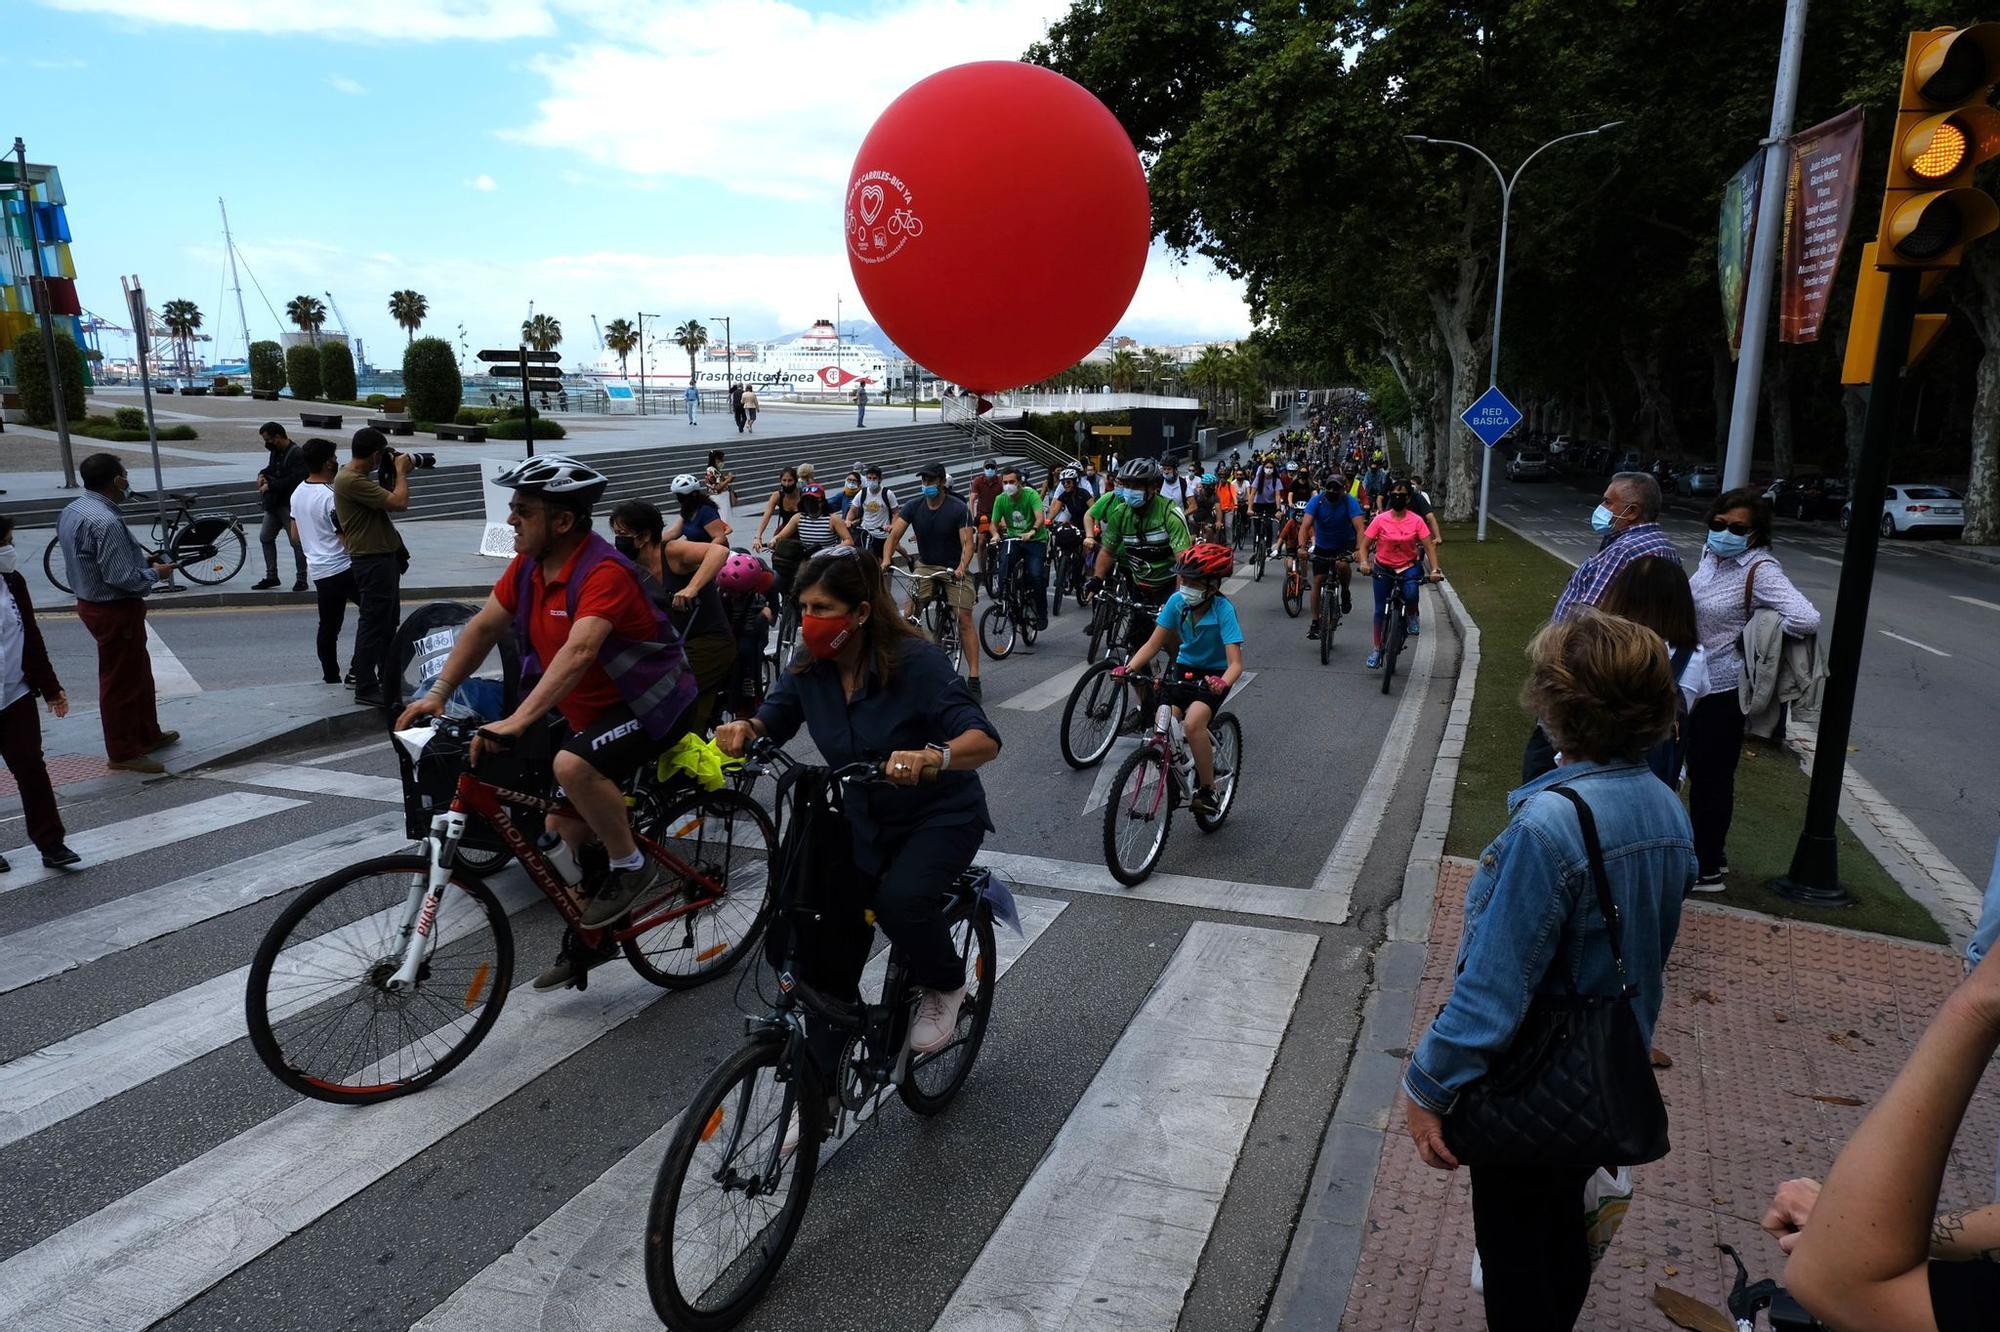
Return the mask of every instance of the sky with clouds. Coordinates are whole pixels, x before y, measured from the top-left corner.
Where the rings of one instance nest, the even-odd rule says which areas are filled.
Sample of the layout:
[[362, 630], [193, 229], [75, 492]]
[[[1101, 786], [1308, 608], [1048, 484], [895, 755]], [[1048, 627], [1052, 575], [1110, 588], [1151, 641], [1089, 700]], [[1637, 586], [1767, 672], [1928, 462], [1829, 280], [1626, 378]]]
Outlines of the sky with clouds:
[[[841, 197], [855, 150], [875, 116], [911, 82], [962, 61], [1017, 57], [1063, 10], [1062, 0], [896, 0], [875, 4], [781, 0], [7, 0], [7, 40], [0, 48], [0, 85], [9, 88], [0, 146], [21, 134], [33, 160], [61, 168], [85, 306], [122, 323], [118, 274], [140, 273], [153, 305], [180, 296], [200, 305], [223, 358], [241, 356], [242, 336], [227, 278], [216, 199], [224, 197], [246, 272], [242, 283], [252, 336], [274, 337], [287, 299], [330, 291], [373, 360], [393, 362], [402, 334], [385, 310], [388, 292], [410, 286], [430, 297], [428, 331], [498, 346], [515, 339], [530, 305], [563, 321], [566, 358], [595, 348], [589, 320], [659, 314], [669, 321], [731, 314], [738, 338], [776, 336], [832, 315], [866, 317], [843, 256]], [[1150, 342], [1240, 337], [1250, 325], [1239, 287], [1198, 259], [1180, 260], [1157, 247], [1120, 331]], [[126, 339], [107, 335], [107, 354], [124, 354]]]

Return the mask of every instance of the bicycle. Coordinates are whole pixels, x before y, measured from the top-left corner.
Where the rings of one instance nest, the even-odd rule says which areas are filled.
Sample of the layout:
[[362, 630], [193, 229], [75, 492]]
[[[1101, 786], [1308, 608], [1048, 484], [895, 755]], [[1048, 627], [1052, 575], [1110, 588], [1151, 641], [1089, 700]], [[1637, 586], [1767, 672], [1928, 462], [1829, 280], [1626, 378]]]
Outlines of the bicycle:
[[[912, 1112], [938, 1115], [955, 1097], [971, 1072], [989, 1026], [998, 971], [993, 922], [1017, 920], [1009, 891], [977, 864], [951, 883], [945, 917], [965, 973], [966, 995], [951, 1042], [931, 1055], [914, 1055], [906, 1043], [917, 995], [898, 948], [889, 948], [879, 1003], [856, 1005], [822, 993], [799, 977], [799, 943], [828, 909], [825, 903], [798, 901], [795, 889], [781, 888], [772, 942], [783, 936], [782, 956], [774, 958], [777, 991], [768, 1013], [746, 1018], [746, 1043], [717, 1068], [680, 1118], [663, 1159], [650, 1203], [644, 1252], [648, 1288], [656, 1314], [674, 1332], [719, 1332], [743, 1321], [776, 1276], [799, 1230], [816, 1175], [822, 1143], [875, 1114], [892, 1088]], [[751, 749], [752, 763], [798, 768], [801, 776], [823, 779], [835, 801], [845, 799], [847, 785], [882, 781], [879, 762], [862, 762], [835, 769], [801, 767], [766, 739]], [[828, 1066], [825, 1044], [808, 1040], [808, 1022], [818, 1033], [837, 1033], [840, 1053]], [[799, 1120], [796, 1144], [786, 1147], [792, 1118]]]
[[1060, 616], [1063, 598], [1066, 591], [1074, 596], [1080, 608], [1082, 604], [1081, 582], [1083, 566], [1081, 546], [1082, 534], [1075, 524], [1054, 524], [1049, 560], [1050, 608], [1052, 616]]
[[[1104, 813], [1103, 846], [1107, 867], [1121, 883], [1134, 887], [1150, 876], [1164, 849], [1174, 808], [1191, 800], [1196, 784], [1193, 758], [1178, 709], [1161, 696], [1155, 705], [1152, 731], [1118, 769]], [[1206, 834], [1220, 828], [1232, 807], [1241, 760], [1241, 727], [1234, 715], [1217, 710], [1210, 721], [1216, 813], [1194, 815], [1198, 827]], [[1161, 688], [1140, 686], [1156, 697]]]
[[[1405, 599], [1405, 583], [1413, 572], [1417, 573], [1417, 583], [1441, 581], [1441, 574], [1423, 575], [1419, 563], [1402, 568], [1388, 571], [1390, 583], [1382, 641], [1382, 694], [1389, 694], [1396, 663], [1407, 637], [1407, 616], [1416, 607]], [[1382, 576], [1379, 564], [1376, 568], [1376, 576]]]
[[1296, 549], [1286, 552], [1286, 573], [1280, 599], [1288, 616], [1295, 619], [1302, 613], [1307, 579], [1302, 555]]
[[1263, 576], [1270, 549], [1275, 540], [1272, 514], [1260, 511], [1253, 513], [1252, 528], [1252, 541], [1255, 570], [1253, 582], [1260, 582]]
[[1770, 1332], [1823, 1332], [1825, 1326], [1773, 1279], [1765, 1278], [1751, 1284], [1742, 1258], [1732, 1246], [1719, 1242], [1716, 1247], [1734, 1261], [1737, 1273], [1727, 1300], [1728, 1312], [1744, 1332], [1754, 1329], [1759, 1311], [1768, 1312]]
[[957, 577], [942, 570], [929, 574], [916, 574], [891, 565], [890, 573], [905, 580], [914, 599], [916, 583], [928, 581], [932, 584], [932, 594], [929, 599], [905, 618], [911, 625], [924, 633], [944, 651], [955, 672], [964, 670], [965, 646], [961, 639], [958, 612], [948, 604], [947, 589], [960, 581]]
[[982, 614], [978, 627], [979, 640], [993, 660], [1003, 660], [1012, 653], [1018, 641], [1032, 648], [1039, 634], [1034, 603], [1034, 592], [1028, 571], [1025, 553], [1016, 551], [1014, 547], [1027, 544], [1024, 539], [1011, 539], [1003, 544], [1005, 573], [995, 600]]
[[[1117, 674], [1127, 655], [1121, 640], [1119, 653], [1093, 662], [1073, 686], [1064, 707], [1059, 735], [1059, 746], [1064, 762], [1077, 771], [1100, 764], [1109, 754], [1118, 736], [1143, 717], [1139, 696], [1133, 690], [1132, 678]], [[1151, 666], [1152, 677], [1157, 680], [1163, 666]]]
[[509, 811], [528, 819], [572, 812], [567, 802], [512, 788], [533, 782], [548, 790], [547, 768], [521, 745], [500, 781], [478, 775], [466, 762], [477, 719], [438, 718], [417, 754], [400, 745], [409, 821], [425, 829], [417, 852], [365, 860], [317, 881], [283, 911], [258, 945], [246, 985], [246, 1015], [252, 1047], [273, 1076], [305, 1097], [342, 1104], [368, 1104], [421, 1090], [461, 1063], [491, 1031], [509, 992], [515, 956], [508, 913], [488, 885], [456, 855], [474, 818], [491, 827], [566, 923], [565, 950], [589, 961], [574, 983], [587, 988], [588, 968], [620, 951], [643, 979], [668, 989], [692, 988], [725, 973], [765, 926], [771, 902], [771, 849], [778, 841], [770, 814], [739, 789], [687, 790], [636, 827], [638, 846], [664, 871], [660, 885], [616, 925], [589, 930], [581, 924], [585, 890], [609, 870], [600, 853], [577, 888], [564, 878]]
[[1324, 576], [1315, 598], [1315, 617], [1320, 626], [1319, 645], [1320, 664], [1325, 665], [1330, 659], [1333, 636], [1343, 617], [1340, 577], [1352, 563], [1352, 552], [1344, 552], [1335, 559], [1335, 568]]
[[1128, 570], [1120, 563], [1114, 571], [1110, 585], [1100, 589], [1092, 601], [1092, 619], [1086, 635], [1086, 662], [1105, 660], [1122, 661], [1127, 654], [1126, 644], [1131, 618], [1144, 607], [1136, 598], [1135, 590]]
[[[169, 492], [178, 505], [173, 514], [164, 519], [156, 514], [151, 524], [149, 557], [174, 566], [196, 584], [211, 586], [225, 582], [242, 569], [247, 556], [247, 539], [241, 521], [227, 511], [192, 512], [192, 505], [202, 498], [191, 492]], [[64, 594], [74, 593], [68, 575], [66, 559], [58, 536], [51, 537], [44, 551], [43, 566], [49, 581]], [[141, 501], [147, 497], [136, 492], [130, 497]]]

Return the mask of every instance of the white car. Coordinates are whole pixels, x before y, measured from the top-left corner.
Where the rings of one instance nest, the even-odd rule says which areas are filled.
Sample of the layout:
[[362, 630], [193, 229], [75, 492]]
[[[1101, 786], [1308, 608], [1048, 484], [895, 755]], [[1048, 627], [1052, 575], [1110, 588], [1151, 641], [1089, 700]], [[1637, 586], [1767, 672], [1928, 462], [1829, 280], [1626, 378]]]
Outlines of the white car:
[[1551, 476], [1547, 454], [1533, 450], [1523, 450], [1515, 455], [1506, 465], [1505, 473], [1508, 479], [1517, 481], [1530, 479], [1547, 480]]
[[[1962, 495], [1948, 487], [1916, 484], [1897, 484], [1886, 487], [1880, 529], [1883, 538], [1914, 534], [1924, 531], [1941, 531], [1942, 535], [1955, 536], [1962, 532], [1964, 525], [1964, 503]], [[1839, 523], [1843, 531], [1848, 529], [1851, 519], [1851, 503], [1842, 507]]]

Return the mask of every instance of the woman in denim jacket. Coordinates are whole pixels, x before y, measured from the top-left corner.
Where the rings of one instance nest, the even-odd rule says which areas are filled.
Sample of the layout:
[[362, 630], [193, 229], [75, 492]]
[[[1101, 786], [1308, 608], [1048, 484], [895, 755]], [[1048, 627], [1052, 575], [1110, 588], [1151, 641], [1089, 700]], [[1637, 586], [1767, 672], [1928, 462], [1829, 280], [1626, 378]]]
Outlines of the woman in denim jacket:
[[[1697, 868], [1688, 816], [1677, 797], [1646, 767], [1645, 752], [1665, 736], [1675, 717], [1668, 655], [1656, 634], [1636, 624], [1584, 607], [1542, 630], [1530, 644], [1531, 671], [1521, 702], [1538, 717], [1560, 752], [1560, 766], [1509, 794], [1510, 823], [1484, 852], [1468, 889], [1453, 991], [1411, 1057], [1404, 1080], [1409, 1131], [1425, 1164], [1447, 1171], [1458, 1167], [1444, 1140], [1443, 1121], [1459, 1094], [1507, 1050], [1536, 992], [1561, 993], [1570, 982], [1579, 993], [1614, 995], [1619, 987], [1575, 808], [1550, 788], [1568, 785], [1589, 804], [1597, 823], [1610, 888], [1622, 916], [1625, 971], [1637, 990], [1636, 1012], [1648, 1041], [1663, 999], [1663, 972]], [[1584, 1231], [1583, 1190], [1591, 1170], [1516, 1169], [1496, 1166], [1471, 1170], [1475, 1232], [1483, 1269], [1488, 1327], [1494, 1331], [1570, 1329], [1586, 1299], [1591, 1271]]]

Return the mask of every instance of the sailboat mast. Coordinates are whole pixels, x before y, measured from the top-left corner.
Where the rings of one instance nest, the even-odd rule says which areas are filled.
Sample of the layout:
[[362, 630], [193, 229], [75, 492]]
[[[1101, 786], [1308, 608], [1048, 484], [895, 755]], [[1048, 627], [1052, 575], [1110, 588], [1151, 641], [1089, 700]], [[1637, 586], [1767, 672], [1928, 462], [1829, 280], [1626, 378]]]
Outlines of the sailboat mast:
[[218, 196], [218, 201], [225, 237], [225, 246], [229, 261], [231, 282], [238, 307], [239, 318], [245, 341], [244, 354], [246, 366], [249, 360], [249, 345], [251, 340], [236, 261], [236, 249], [233, 242], [226, 210], [226, 203]]

